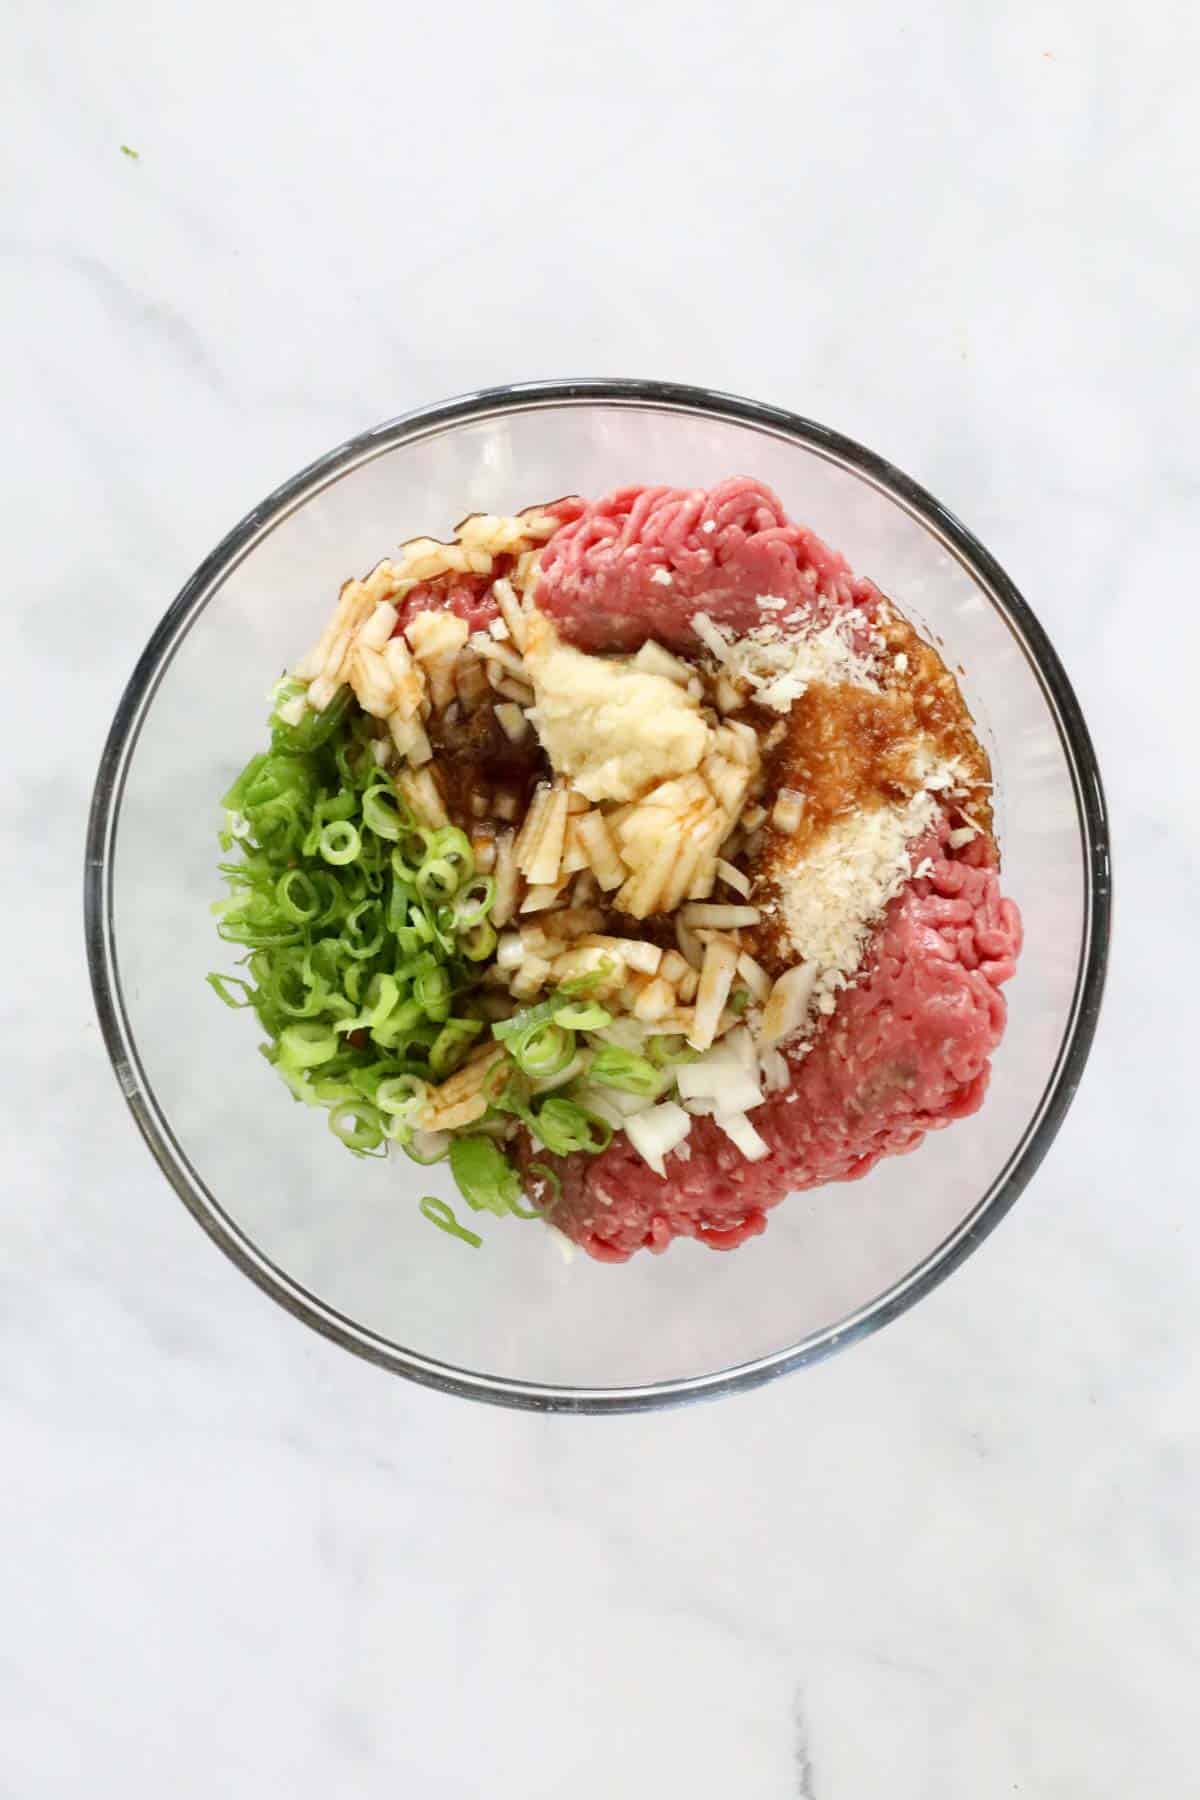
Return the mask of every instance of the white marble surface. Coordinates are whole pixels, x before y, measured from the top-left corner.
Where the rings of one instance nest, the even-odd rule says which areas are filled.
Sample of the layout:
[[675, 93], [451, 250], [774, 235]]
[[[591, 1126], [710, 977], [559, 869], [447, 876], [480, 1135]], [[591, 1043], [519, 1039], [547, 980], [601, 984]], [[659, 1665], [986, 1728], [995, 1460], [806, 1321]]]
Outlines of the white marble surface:
[[[1184, 0], [1000, 9], [651, 1], [636, 29], [615, 9], [275, 5], [85, 3], [8, 9], [3, 242], [9, 655], [6, 666], [4, 1102], [11, 1171], [1, 1240], [0, 1791], [5, 1797], [526, 1796], [681, 1793], [755, 1800], [1075, 1800], [1197, 1791], [1188, 1715], [1197, 1691], [1197, 1205], [1184, 1142], [1196, 1112], [1194, 934], [1199, 845], [1194, 781], [1169, 797], [1170, 771], [1196, 759], [1195, 203], [1197, 25]], [[615, 1420], [539, 1419], [455, 1403], [363, 1366], [271, 1307], [206, 1241], [157, 1175], [120, 1102], [89, 1006], [78, 917], [82, 830], [92, 771], [121, 684], [169, 597], [226, 527], [285, 474], [377, 418], [486, 382], [572, 373], [658, 373], [773, 399], [845, 429], [913, 471], [979, 531], [1028, 594], [1060, 647], [1096, 730], [1117, 825], [1118, 935], [1103, 1030], [1078, 1102], [1034, 1187], [980, 1254], [915, 1312], [840, 1359], [749, 1396], [686, 1412]]]

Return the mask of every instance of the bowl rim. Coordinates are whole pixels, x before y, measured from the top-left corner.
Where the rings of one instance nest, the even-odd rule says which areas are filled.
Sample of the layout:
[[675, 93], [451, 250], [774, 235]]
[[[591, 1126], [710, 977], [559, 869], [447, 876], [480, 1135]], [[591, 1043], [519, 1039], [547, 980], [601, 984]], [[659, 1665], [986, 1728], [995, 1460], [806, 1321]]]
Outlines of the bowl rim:
[[[1002, 568], [972, 533], [924, 488], [882, 457], [831, 428], [781, 408], [703, 387], [653, 380], [584, 377], [489, 387], [404, 413], [351, 438], [283, 482], [229, 531], [186, 582], [146, 644], [119, 701], [98, 767], [88, 821], [84, 878], [84, 926], [91, 985], [103, 1038], [124, 1098], [157, 1164], [198, 1222], [239, 1269], [296, 1318], [370, 1362], [442, 1392], [535, 1411], [602, 1413], [639, 1411], [741, 1391], [820, 1360], [895, 1319], [954, 1272], [1006, 1214], [1041, 1164], [1075, 1096], [1094, 1038], [1106, 973], [1111, 922], [1111, 856], [1108, 814], [1097, 758], [1079, 703], [1059, 658], [1032, 610]], [[157, 688], [181, 643], [223, 581], [263, 537], [324, 487], [403, 442], [497, 415], [576, 405], [601, 405], [682, 413], [746, 424], [803, 445], [885, 493], [936, 537], [993, 601], [1025, 652], [1057, 728], [1071, 776], [1083, 854], [1084, 928], [1072, 1001], [1057, 1057], [1037, 1107], [1007, 1161], [970, 1213], [904, 1277], [835, 1324], [758, 1358], [704, 1374], [633, 1386], [575, 1387], [486, 1374], [422, 1355], [360, 1325], [323, 1302], [265, 1256], [212, 1196], [175, 1137], [141, 1065], [124, 1003], [114, 932], [113, 881], [115, 837], [133, 753]]]

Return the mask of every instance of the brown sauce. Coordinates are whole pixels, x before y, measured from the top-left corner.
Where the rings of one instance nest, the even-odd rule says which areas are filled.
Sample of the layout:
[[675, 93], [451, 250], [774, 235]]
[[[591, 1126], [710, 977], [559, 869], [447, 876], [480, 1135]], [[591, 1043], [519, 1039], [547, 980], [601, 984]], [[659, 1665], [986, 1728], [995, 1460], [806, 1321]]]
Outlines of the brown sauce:
[[754, 884], [753, 900], [764, 907], [764, 920], [754, 933], [754, 953], [774, 975], [795, 959], [779, 928], [779, 877], [841, 817], [887, 805], [904, 805], [922, 784], [912, 768], [913, 748], [924, 743], [937, 761], [957, 761], [961, 790], [945, 802], [952, 826], [970, 821], [992, 838], [991, 769], [957, 682], [936, 651], [906, 620], [885, 606], [877, 625], [885, 641], [878, 694], [855, 686], [812, 684], [782, 720], [770, 714], [755, 719], [765, 747], [765, 805], [769, 808], [782, 787], [794, 790], [805, 798], [799, 829], [786, 835], [767, 826], [749, 868]]
[[550, 778], [549, 762], [532, 730], [519, 744], [511, 741], [497, 722], [491, 703], [484, 702], [468, 712], [451, 710], [432, 716], [427, 725], [439, 786], [452, 821], [466, 830], [479, 823], [470, 803], [480, 793], [490, 800], [502, 791], [514, 794], [518, 802], [517, 823], [524, 816], [537, 781]]

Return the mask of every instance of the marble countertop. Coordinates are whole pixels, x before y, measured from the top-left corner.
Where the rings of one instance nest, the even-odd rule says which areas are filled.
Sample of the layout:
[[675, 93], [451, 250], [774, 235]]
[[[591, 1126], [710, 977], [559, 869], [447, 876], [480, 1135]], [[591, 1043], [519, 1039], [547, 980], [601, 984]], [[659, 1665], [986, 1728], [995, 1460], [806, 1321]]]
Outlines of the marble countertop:
[[[1195, 767], [1200, 529], [1190, 416], [1195, 412], [1196, 14], [1182, 3], [1061, 0], [1015, 21], [964, 7], [654, 1], [631, 22], [528, 0], [420, 12], [373, 5], [159, 8], [117, 0], [9, 15], [4, 260], [10, 656], [5, 701], [5, 1134], [15, 1160], [1, 1245], [0, 1794], [19, 1800], [368, 1796], [737, 1795], [739, 1800], [1077, 1800], [1196, 1791], [1189, 1716], [1198, 1688], [1197, 1272], [1200, 1224], [1182, 1129], [1196, 1111], [1194, 935], [1200, 840], [1193, 783], [1172, 795], [1170, 770]], [[83, 826], [94, 767], [121, 685], [170, 596], [229, 525], [289, 472], [376, 419], [482, 384], [573, 373], [663, 375], [775, 400], [844, 430], [913, 472], [976, 530], [1027, 593], [1062, 653], [1096, 733], [1115, 819], [1119, 917], [1105, 1016], [1081, 1094], [1033, 1187], [978, 1255], [913, 1312], [844, 1356], [749, 1395], [683, 1412], [612, 1419], [535, 1418], [443, 1399], [363, 1365], [273, 1308], [206, 1240], [157, 1174], [120, 1100], [90, 1007], [79, 918]]]

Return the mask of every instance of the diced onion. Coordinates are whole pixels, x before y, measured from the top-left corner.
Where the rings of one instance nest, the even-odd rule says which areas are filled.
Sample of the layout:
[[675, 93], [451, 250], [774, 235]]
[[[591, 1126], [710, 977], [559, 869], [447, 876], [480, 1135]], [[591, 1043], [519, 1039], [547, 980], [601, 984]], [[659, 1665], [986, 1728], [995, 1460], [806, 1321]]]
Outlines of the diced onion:
[[717, 903], [702, 903], [692, 902], [681, 908], [680, 918], [683, 924], [691, 929], [704, 928], [723, 930], [733, 930], [757, 925], [761, 918], [760, 909], [754, 906]]
[[811, 962], [794, 966], [778, 978], [765, 1005], [760, 1030], [760, 1041], [767, 1046], [774, 1045], [798, 1029], [804, 1022], [815, 986], [818, 972], [816, 963]]
[[715, 1122], [741, 1153], [747, 1161], [755, 1162], [769, 1155], [769, 1147], [745, 1113], [717, 1113]]
[[689, 1041], [694, 1048], [703, 1051], [710, 1047], [717, 1033], [722, 1013], [729, 995], [738, 955], [736, 947], [727, 940], [715, 939], [707, 944], [697, 993], [692, 1030], [689, 1034]]
[[691, 1119], [687, 1112], [676, 1103], [668, 1101], [651, 1107], [625, 1120], [626, 1133], [635, 1150], [655, 1173], [665, 1179], [665, 1157], [683, 1143], [690, 1131]]
[[499, 937], [495, 959], [498, 967], [507, 971], [520, 967], [526, 955], [525, 946], [519, 933], [514, 931], [506, 931]]
[[744, 951], [738, 958], [737, 973], [741, 976], [755, 1001], [763, 1004], [769, 996], [772, 984], [769, 974], [756, 960]]
[[774, 830], [786, 835], [794, 834], [802, 822], [806, 800], [805, 794], [798, 790], [785, 787], [779, 790], [771, 815], [771, 823]]
[[763, 1097], [756, 1077], [722, 1048], [678, 1068], [676, 1072], [678, 1091], [684, 1100], [710, 1100], [721, 1114], [747, 1111], [761, 1104]]
[[748, 897], [751, 891], [751, 881], [744, 873], [731, 863], [723, 859], [718, 859], [715, 865], [717, 876], [743, 897]]

